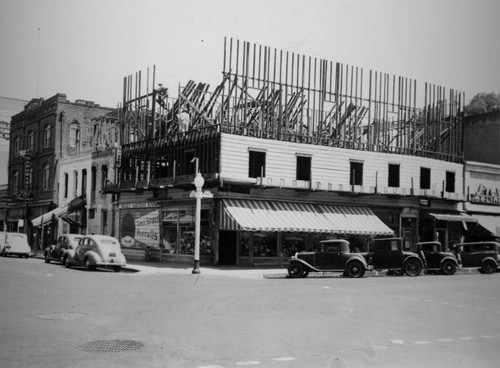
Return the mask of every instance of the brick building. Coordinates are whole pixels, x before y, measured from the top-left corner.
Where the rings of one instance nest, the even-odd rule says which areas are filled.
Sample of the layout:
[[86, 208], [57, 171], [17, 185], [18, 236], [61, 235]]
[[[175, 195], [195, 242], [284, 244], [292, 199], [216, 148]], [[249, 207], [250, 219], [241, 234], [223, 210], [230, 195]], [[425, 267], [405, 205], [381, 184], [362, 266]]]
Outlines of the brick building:
[[8, 230], [24, 232], [29, 236], [33, 247], [35, 236], [48, 242], [55, 236], [56, 216], [47, 216], [42, 222], [52, 226], [45, 226], [45, 233], [34, 235], [36, 231], [32, 228], [31, 220], [49, 212], [58, 207], [60, 186], [59, 178], [61, 158], [78, 153], [79, 147], [90, 145], [88, 132], [91, 128], [90, 119], [107, 114], [114, 109], [100, 106], [91, 101], [79, 100], [72, 102], [67, 99], [65, 94], [58, 93], [54, 96], [45, 100], [41, 98], [32, 100], [26, 104], [23, 111], [13, 116], [11, 120], [9, 159], [9, 194], [10, 202], [7, 207]]
[[[8, 195], [8, 175], [9, 147], [10, 125], [10, 121], [12, 116], [22, 111], [23, 111], [25, 105], [28, 101], [17, 99], [2, 97], [0, 97], [0, 189], [0, 198], [7, 197]], [[6, 212], [7, 202], [0, 201], [0, 231], [5, 229]]]

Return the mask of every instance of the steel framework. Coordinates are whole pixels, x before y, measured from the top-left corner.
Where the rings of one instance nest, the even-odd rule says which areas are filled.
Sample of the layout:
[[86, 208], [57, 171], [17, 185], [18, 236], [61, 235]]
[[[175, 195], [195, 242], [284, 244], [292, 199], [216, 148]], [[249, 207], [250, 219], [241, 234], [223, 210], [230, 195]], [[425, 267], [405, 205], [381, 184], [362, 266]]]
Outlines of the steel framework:
[[272, 139], [296, 139], [309, 143], [367, 150], [372, 150], [424, 156], [459, 162], [462, 158], [463, 109], [464, 94], [454, 90], [447, 91], [444, 87], [426, 83], [422, 91], [418, 90], [416, 80], [371, 70], [365, 72], [362, 68], [277, 50], [269, 47], [225, 38], [223, 74], [227, 81], [223, 96], [223, 115], [222, 124], [227, 131], [239, 134], [255, 134]]
[[170, 98], [167, 88], [155, 84], [155, 67], [147, 70], [145, 84], [141, 72], [124, 78], [123, 103], [120, 109], [121, 141], [123, 145], [121, 180], [170, 177], [192, 173], [189, 163], [190, 156], [204, 154], [206, 158], [200, 168], [205, 173], [217, 173], [218, 152], [217, 135], [222, 132], [274, 140], [284, 140], [312, 144], [426, 157], [455, 162], [463, 162], [463, 107], [465, 99], [464, 93], [427, 83], [419, 90], [416, 80], [371, 70], [367, 72], [362, 68], [312, 57], [237, 40], [224, 38], [223, 77], [221, 83], [211, 92], [209, 84], [190, 82], [178, 89], [178, 98]]

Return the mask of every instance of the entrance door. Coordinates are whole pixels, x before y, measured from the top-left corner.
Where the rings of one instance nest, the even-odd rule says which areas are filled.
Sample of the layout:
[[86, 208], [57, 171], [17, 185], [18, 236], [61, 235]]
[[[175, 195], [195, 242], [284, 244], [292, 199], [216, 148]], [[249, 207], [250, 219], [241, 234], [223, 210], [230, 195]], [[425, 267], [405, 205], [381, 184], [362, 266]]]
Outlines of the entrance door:
[[220, 231], [219, 236], [219, 265], [236, 265], [237, 251], [237, 231]]
[[401, 217], [401, 235], [400, 235], [403, 239], [403, 249], [406, 251], [415, 251], [415, 245], [417, 242], [417, 218], [409, 217]]

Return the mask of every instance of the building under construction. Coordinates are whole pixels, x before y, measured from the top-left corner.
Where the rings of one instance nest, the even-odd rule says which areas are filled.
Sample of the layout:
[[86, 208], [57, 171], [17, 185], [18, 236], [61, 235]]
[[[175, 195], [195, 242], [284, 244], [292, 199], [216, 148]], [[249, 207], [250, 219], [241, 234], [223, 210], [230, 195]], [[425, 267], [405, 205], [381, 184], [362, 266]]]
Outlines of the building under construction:
[[116, 167], [118, 180], [105, 188], [117, 194], [119, 213], [116, 220], [123, 246], [130, 256], [143, 254], [146, 247], [163, 247], [162, 257], [172, 261], [192, 261], [195, 200], [189, 197], [195, 172], [201, 172], [205, 180], [204, 189], [213, 193], [213, 198], [202, 200], [202, 222], [201, 239], [202, 263], [251, 265], [281, 263], [296, 250], [309, 249], [318, 241], [330, 237], [344, 237], [362, 249], [371, 237], [392, 235], [404, 237], [406, 249], [412, 249], [417, 241], [438, 238], [445, 244], [450, 244], [467, 235], [461, 223], [470, 219], [458, 212], [458, 205], [463, 199], [463, 93], [410, 79], [232, 39], [224, 39], [222, 83], [214, 87], [192, 81], [179, 88], [175, 98], [155, 80], [155, 68], [124, 78], [123, 99], [119, 116], [123, 146]]

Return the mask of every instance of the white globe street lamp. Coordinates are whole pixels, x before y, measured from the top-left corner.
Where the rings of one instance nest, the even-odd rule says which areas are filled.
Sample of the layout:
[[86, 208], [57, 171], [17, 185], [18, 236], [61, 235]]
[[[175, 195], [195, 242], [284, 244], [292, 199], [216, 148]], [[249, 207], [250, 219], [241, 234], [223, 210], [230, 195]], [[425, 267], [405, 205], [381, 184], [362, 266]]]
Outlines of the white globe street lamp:
[[196, 190], [190, 193], [190, 197], [194, 197], [196, 200], [195, 225], [195, 239], [194, 260], [194, 264], [192, 272], [194, 274], [200, 274], [200, 233], [201, 211], [201, 198], [212, 198], [213, 194], [208, 191], [202, 193], [202, 188], [205, 182], [200, 172], [197, 173], [194, 179], [194, 183]]

